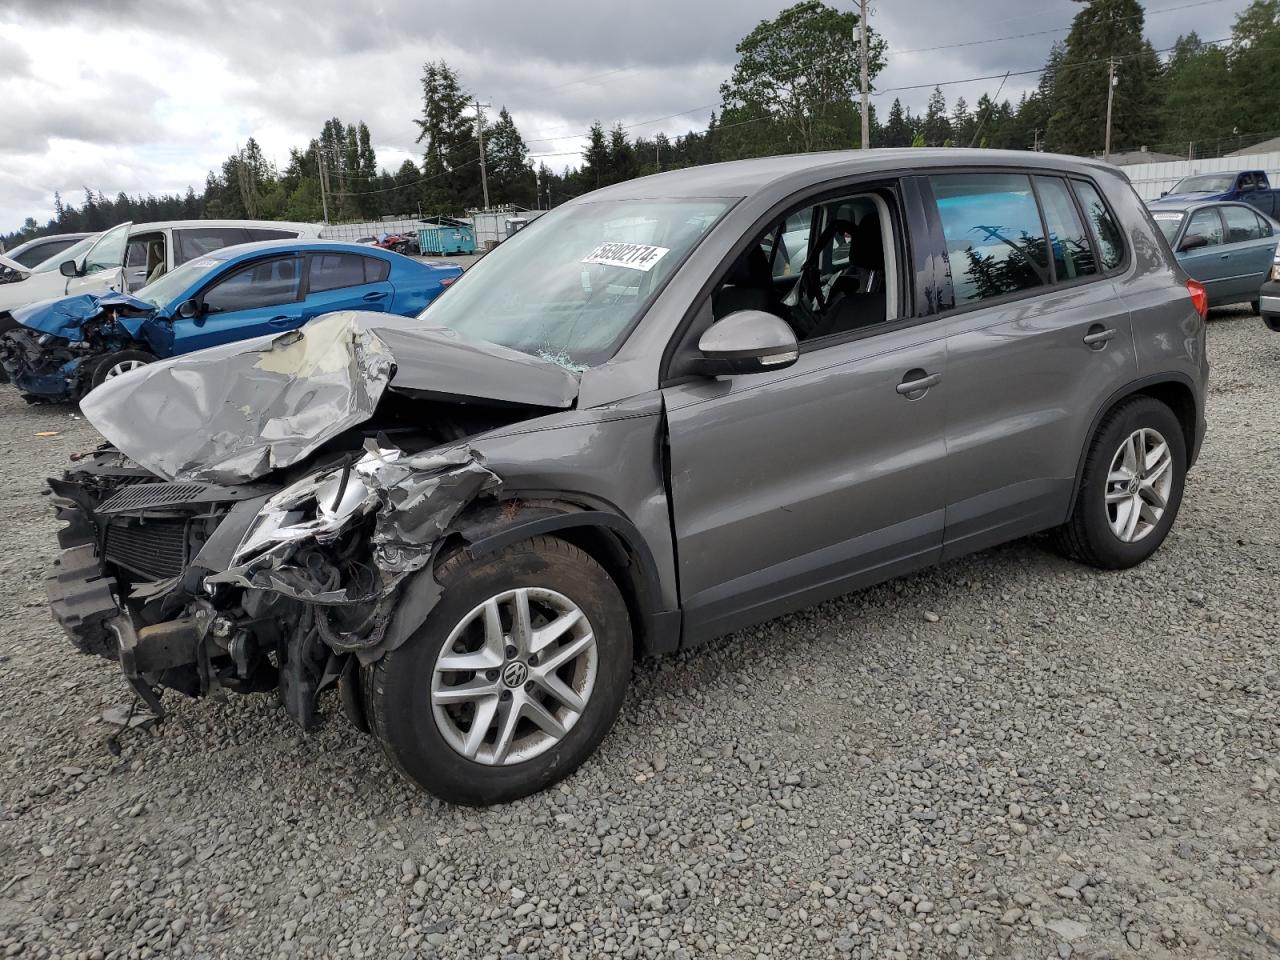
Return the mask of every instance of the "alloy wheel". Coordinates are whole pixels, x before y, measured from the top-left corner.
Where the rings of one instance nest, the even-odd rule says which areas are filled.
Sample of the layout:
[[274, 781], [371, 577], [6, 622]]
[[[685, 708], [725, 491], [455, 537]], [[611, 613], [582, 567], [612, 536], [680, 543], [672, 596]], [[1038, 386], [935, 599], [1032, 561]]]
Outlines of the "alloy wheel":
[[123, 374], [142, 367], [146, 365], [146, 361], [133, 359], [131, 360], [125, 360], [115, 364], [107, 370], [104, 379], [109, 379], [117, 377]]
[[1133, 543], [1142, 540], [1154, 530], [1164, 515], [1172, 488], [1174, 467], [1172, 453], [1164, 436], [1154, 429], [1144, 427], [1134, 431], [1119, 447], [1112, 459], [1107, 478], [1105, 499], [1108, 521], [1113, 534], [1124, 543]]
[[442, 647], [432, 673], [430, 695], [434, 719], [443, 738], [457, 753], [480, 764], [499, 766], [516, 764], [537, 756], [561, 741], [582, 716], [593, 693], [598, 666], [597, 643], [585, 613], [572, 601], [552, 589], [520, 588], [499, 593], [476, 606], [454, 627]]

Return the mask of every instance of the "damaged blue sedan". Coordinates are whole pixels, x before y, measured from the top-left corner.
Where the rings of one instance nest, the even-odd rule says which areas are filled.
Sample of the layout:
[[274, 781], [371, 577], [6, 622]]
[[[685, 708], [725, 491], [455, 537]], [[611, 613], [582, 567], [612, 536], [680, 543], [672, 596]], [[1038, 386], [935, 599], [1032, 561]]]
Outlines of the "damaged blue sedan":
[[79, 295], [40, 302], [12, 311], [19, 326], [0, 337], [0, 361], [11, 382], [31, 401], [75, 400], [105, 381], [157, 360], [253, 337], [296, 329], [320, 314], [353, 309], [411, 316], [419, 312], [462, 274], [458, 266], [421, 261], [362, 245], [335, 242], [286, 240], [256, 242], [216, 250], [184, 264], [131, 294]]

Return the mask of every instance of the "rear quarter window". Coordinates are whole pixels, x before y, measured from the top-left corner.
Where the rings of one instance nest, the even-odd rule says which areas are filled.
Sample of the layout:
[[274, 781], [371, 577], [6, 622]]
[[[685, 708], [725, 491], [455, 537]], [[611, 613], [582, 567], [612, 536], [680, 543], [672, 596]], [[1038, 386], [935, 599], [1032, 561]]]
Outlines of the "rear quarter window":
[[1125, 250], [1122, 231], [1099, 191], [1092, 183], [1082, 180], [1072, 180], [1073, 186], [1091, 230], [1098, 252], [1098, 258], [1103, 270], [1108, 271], [1119, 267], [1124, 260]]

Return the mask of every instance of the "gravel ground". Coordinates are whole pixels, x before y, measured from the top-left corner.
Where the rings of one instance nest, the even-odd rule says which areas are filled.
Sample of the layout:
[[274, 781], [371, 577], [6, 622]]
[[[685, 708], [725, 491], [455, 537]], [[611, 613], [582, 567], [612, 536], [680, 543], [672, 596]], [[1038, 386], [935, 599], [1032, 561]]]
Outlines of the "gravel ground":
[[39, 482], [95, 438], [69, 407], [30, 408], [0, 387], [0, 537], [5, 590], [0, 622], [0, 954], [25, 957], [462, 957], [489, 958], [708, 957], [1274, 957], [1280, 948], [1280, 619], [1276, 605], [1280, 510], [1272, 474], [1280, 462], [1280, 339], [1244, 313], [1219, 313], [1211, 324], [1210, 436], [1170, 540], [1151, 562], [1129, 573], [1098, 574], [1022, 541], [730, 636], [694, 653], [638, 665], [624, 716], [597, 756], [564, 785], [529, 800], [485, 811], [447, 807], [402, 785], [372, 743], [337, 718], [312, 736], [300, 735], [268, 695], [206, 703], [169, 697], [172, 712], [160, 728], [124, 733], [119, 757], [109, 751], [102, 709], [129, 699], [112, 665], [75, 654], [46, 614], [41, 580], [55, 541]]

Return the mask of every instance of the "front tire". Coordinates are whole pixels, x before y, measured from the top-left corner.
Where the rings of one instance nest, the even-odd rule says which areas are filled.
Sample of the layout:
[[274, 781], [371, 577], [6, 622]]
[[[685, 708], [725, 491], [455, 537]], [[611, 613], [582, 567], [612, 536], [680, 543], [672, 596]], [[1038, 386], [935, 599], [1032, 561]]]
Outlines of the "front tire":
[[108, 354], [99, 359], [94, 365], [90, 380], [91, 388], [95, 388], [107, 380], [156, 361], [156, 356], [148, 352], [139, 350], [124, 350]]
[[423, 624], [406, 642], [365, 671], [365, 694], [370, 728], [397, 769], [412, 782], [446, 801], [477, 806], [511, 801], [537, 792], [570, 775], [596, 748], [615, 722], [624, 699], [632, 661], [632, 633], [627, 609], [618, 587], [601, 566], [582, 550], [556, 538], [538, 537], [511, 546], [479, 562], [463, 551], [444, 562], [435, 574], [444, 594]]
[[1120, 402], [1103, 418], [1090, 444], [1079, 489], [1069, 520], [1056, 532], [1059, 547], [1071, 557], [1101, 569], [1125, 569], [1148, 559], [1165, 540], [1178, 512], [1184, 489], [1187, 455], [1181, 424], [1167, 405], [1149, 396], [1134, 396]]

